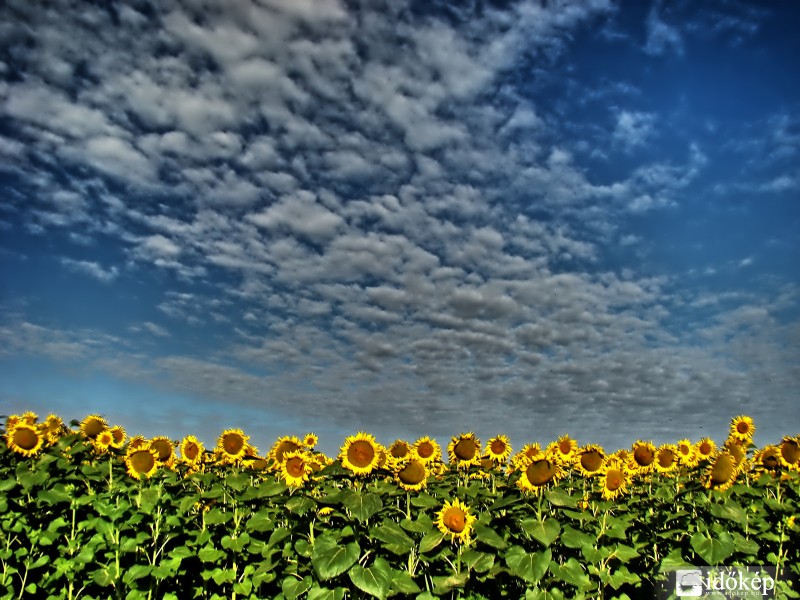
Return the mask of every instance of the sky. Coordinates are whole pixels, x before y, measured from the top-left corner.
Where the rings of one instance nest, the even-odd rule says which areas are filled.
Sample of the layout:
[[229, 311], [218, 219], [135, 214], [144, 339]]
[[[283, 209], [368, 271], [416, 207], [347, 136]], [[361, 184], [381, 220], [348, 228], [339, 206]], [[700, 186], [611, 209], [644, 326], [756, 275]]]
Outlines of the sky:
[[55, 412], [68, 421], [98, 412], [133, 435], [198, 436], [209, 447], [224, 428], [241, 427], [263, 454], [278, 436], [318, 433], [322, 450], [335, 455], [346, 436], [367, 430], [383, 443], [429, 435], [442, 442], [469, 430], [483, 439], [505, 432], [516, 450], [529, 441], [546, 443], [564, 433], [615, 450], [642, 438], [658, 444], [707, 436], [723, 442], [733, 416], [753, 416], [759, 446], [800, 432], [800, 84], [792, 57], [800, 56], [800, 2], [705, 1], [183, 0], [108, 2], [6, 0], [0, 4], [0, 414]]

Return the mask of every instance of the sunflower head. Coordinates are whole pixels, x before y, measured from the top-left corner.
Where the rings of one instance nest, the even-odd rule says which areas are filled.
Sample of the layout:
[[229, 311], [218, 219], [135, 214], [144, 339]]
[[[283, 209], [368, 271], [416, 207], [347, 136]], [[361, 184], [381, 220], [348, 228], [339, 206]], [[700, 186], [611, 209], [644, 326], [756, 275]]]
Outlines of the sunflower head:
[[9, 448], [14, 452], [27, 457], [32, 457], [39, 453], [44, 443], [44, 439], [37, 425], [33, 424], [29, 424], [21, 420], [9, 429], [5, 435], [6, 442]]
[[400, 487], [407, 491], [417, 491], [422, 489], [426, 486], [429, 473], [425, 463], [414, 455], [402, 461], [398, 462], [394, 475], [395, 480]]
[[232, 463], [240, 460], [245, 457], [247, 450], [247, 444], [249, 437], [240, 429], [227, 429], [222, 432], [217, 441], [216, 449], [220, 454], [220, 461], [227, 463]]
[[567, 434], [561, 436], [556, 440], [548, 445], [548, 449], [552, 449], [553, 454], [561, 460], [562, 464], [566, 465], [571, 464], [578, 450], [578, 443]]
[[387, 457], [390, 463], [395, 464], [399, 461], [409, 458], [413, 447], [407, 442], [398, 438], [387, 449]]
[[448, 457], [451, 465], [461, 469], [466, 469], [472, 466], [479, 466], [481, 460], [480, 441], [473, 432], [466, 432], [452, 438], [448, 446]]
[[703, 461], [710, 460], [716, 452], [716, 445], [714, 441], [707, 437], [705, 437], [697, 442], [696, 449], [697, 457], [699, 461]]
[[624, 466], [621, 462], [615, 461], [609, 463], [600, 470], [600, 479], [602, 483], [602, 495], [605, 500], [613, 500], [617, 498], [625, 492], [628, 484], [628, 474]]
[[109, 447], [111, 447], [114, 441], [114, 437], [110, 430], [108, 429], [101, 432], [96, 436], [92, 442], [96, 451], [100, 453], [104, 453], [107, 452]]
[[140, 435], [135, 435], [137, 436], [132, 437], [129, 442], [127, 447], [127, 451], [131, 451], [141, 447], [149, 445], [149, 443], [147, 439]]
[[292, 451], [286, 452], [283, 456], [283, 461], [280, 465], [281, 477], [288, 486], [293, 487], [301, 487], [307, 482], [312, 471], [311, 459], [309, 455], [306, 451]]
[[80, 425], [80, 430], [84, 437], [91, 439], [96, 438], [100, 433], [108, 428], [108, 423], [101, 415], [93, 414], [84, 418]]
[[45, 439], [45, 443], [49, 445], [55, 444], [66, 431], [67, 429], [63, 421], [58, 415], [50, 414], [41, 426], [40, 430]]
[[440, 532], [450, 537], [451, 541], [457, 541], [465, 544], [469, 544], [472, 527], [476, 520], [475, 516], [471, 514], [469, 507], [462, 503], [457, 499], [452, 502], [446, 501], [436, 517], [436, 524]]
[[377, 468], [381, 459], [381, 447], [372, 435], [364, 432], [359, 432], [354, 436], [349, 436], [340, 450], [340, 459], [344, 468], [349, 470], [356, 475], [367, 475]]
[[676, 446], [672, 444], [663, 444], [657, 449], [654, 464], [656, 471], [663, 474], [670, 473], [676, 470], [678, 466], [678, 455]]
[[496, 464], [501, 464], [506, 462], [512, 451], [509, 438], [505, 434], [500, 434], [490, 439], [487, 443], [484, 452], [485, 456]]
[[193, 465], [199, 464], [202, 460], [204, 453], [204, 446], [194, 435], [187, 435], [182, 441], [179, 447], [180, 449], [181, 460], [185, 463]]
[[592, 476], [598, 474], [604, 463], [606, 458], [604, 450], [600, 446], [593, 444], [588, 444], [578, 450], [574, 464], [579, 471], [585, 476]]
[[554, 457], [546, 455], [543, 451], [531, 458], [523, 459], [519, 469], [520, 471], [520, 476], [516, 483], [517, 487], [524, 491], [538, 495], [550, 484], [556, 481], [562, 477], [564, 473], [559, 460]]
[[313, 449], [317, 444], [319, 440], [318, 436], [312, 432], [308, 432], [303, 438], [302, 442], [303, 446], [307, 449]]
[[150, 478], [156, 471], [159, 464], [158, 458], [159, 452], [154, 448], [152, 448], [149, 442], [145, 441], [144, 444], [139, 445], [133, 449], [129, 447], [125, 457], [127, 472], [130, 476], [138, 480]]
[[631, 452], [631, 461], [628, 463], [638, 471], [636, 472], [645, 473], [651, 472], [655, 467], [656, 449], [652, 442], [648, 441], [638, 440], [632, 445]]
[[779, 446], [780, 452], [780, 460], [782, 465], [788, 469], [797, 471], [800, 470], [800, 436], [793, 437], [786, 436], [782, 440]]
[[783, 465], [781, 461], [780, 450], [778, 446], [772, 445], [768, 445], [756, 452], [754, 458], [754, 463], [758, 469], [773, 472], [773, 473], [779, 470]]
[[165, 436], [155, 436], [150, 442], [150, 448], [156, 451], [159, 463], [169, 467], [173, 466], [175, 456], [174, 451], [175, 443], [169, 438]]
[[756, 429], [752, 418], [743, 414], [732, 419], [730, 427], [730, 437], [745, 442], [752, 440], [755, 429]]
[[412, 448], [414, 455], [426, 464], [432, 462], [441, 460], [442, 456], [441, 448], [437, 442], [428, 436], [425, 436], [417, 439]]
[[286, 453], [291, 452], [301, 451], [305, 449], [305, 446], [302, 440], [295, 436], [282, 436], [275, 441], [268, 455], [274, 462], [275, 467], [279, 469]]
[[696, 446], [687, 439], [681, 439], [676, 445], [677, 454], [679, 463], [690, 468], [694, 467], [698, 464], [698, 460]]
[[116, 449], [120, 449], [123, 447], [126, 437], [126, 433], [124, 427], [117, 425], [110, 428], [109, 431], [113, 439], [113, 440], [109, 445]]
[[734, 483], [738, 474], [736, 463], [736, 458], [726, 451], [722, 451], [715, 459], [706, 471], [704, 484], [707, 489], [723, 491], [731, 487]]

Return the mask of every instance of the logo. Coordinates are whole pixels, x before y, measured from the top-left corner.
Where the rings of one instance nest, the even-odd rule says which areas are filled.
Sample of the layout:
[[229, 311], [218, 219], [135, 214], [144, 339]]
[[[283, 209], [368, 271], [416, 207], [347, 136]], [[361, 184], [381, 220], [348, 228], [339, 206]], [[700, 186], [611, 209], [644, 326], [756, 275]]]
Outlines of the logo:
[[663, 597], [676, 598], [709, 598], [735, 600], [745, 599], [753, 600], [775, 599], [776, 581], [776, 569], [772, 567], [752, 567], [690, 567], [676, 570], [670, 574], [669, 581], [675, 583], [666, 583], [662, 588]]
[[684, 569], [676, 571], [676, 581], [675, 592], [678, 597], [701, 597], [704, 592], [702, 572], [700, 569]]

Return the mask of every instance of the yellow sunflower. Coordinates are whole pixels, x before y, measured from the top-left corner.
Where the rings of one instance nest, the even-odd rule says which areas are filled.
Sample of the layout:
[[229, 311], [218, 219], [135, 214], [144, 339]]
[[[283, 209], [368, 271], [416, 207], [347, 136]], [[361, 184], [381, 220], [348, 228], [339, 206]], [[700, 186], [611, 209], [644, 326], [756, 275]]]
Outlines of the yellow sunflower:
[[389, 465], [389, 468], [394, 469], [399, 463], [408, 458], [409, 458], [412, 451], [412, 446], [407, 442], [405, 440], [397, 439], [386, 449], [387, 457]]
[[695, 445], [691, 443], [688, 439], [681, 439], [676, 445], [679, 463], [689, 468], [694, 468], [699, 462]]
[[38, 424], [38, 416], [35, 412], [31, 411], [27, 411], [18, 416], [18, 422], [28, 425], [33, 425]]
[[567, 465], [571, 464], [578, 450], [578, 443], [568, 435], [565, 434], [549, 444], [547, 450], [559, 458], [563, 465]]
[[99, 433], [92, 441], [94, 447], [97, 452], [101, 453], [105, 453], [114, 441], [114, 437], [110, 430], [107, 429]]
[[785, 467], [796, 471], [800, 470], [800, 436], [794, 437], [785, 436], [782, 440], [779, 447], [780, 451], [780, 458], [781, 464]]
[[155, 436], [150, 442], [150, 447], [156, 451], [159, 463], [170, 468], [174, 466], [175, 458], [174, 450], [175, 444], [171, 439], [165, 436]]
[[714, 441], [707, 437], [705, 437], [697, 442], [696, 451], [698, 461], [703, 461], [710, 460], [716, 452], [716, 445]]
[[472, 527], [477, 518], [471, 514], [469, 507], [462, 503], [457, 499], [452, 502], [446, 501], [436, 517], [436, 524], [440, 532], [450, 537], [451, 541], [457, 541], [465, 544], [469, 544]]
[[674, 472], [678, 466], [678, 454], [676, 446], [672, 444], [662, 444], [656, 451], [654, 466], [657, 472], [664, 474]]
[[51, 445], [55, 444], [65, 432], [67, 428], [59, 416], [54, 414], [50, 414], [41, 426], [40, 431], [44, 438], [46, 444]]
[[723, 446], [723, 450], [729, 453], [734, 458], [737, 471], [745, 470], [747, 466], [746, 462], [747, 454], [746, 445], [750, 440], [744, 441], [734, 438], [729, 438]]
[[704, 486], [708, 489], [723, 491], [731, 487], [734, 483], [738, 474], [736, 466], [736, 460], [729, 452], [725, 451], [718, 455], [714, 461], [707, 469], [705, 476]]
[[32, 457], [39, 453], [44, 443], [44, 439], [39, 430], [39, 426], [32, 424], [28, 424], [21, 420], [5, 433], [6, 443], [11, 450], [26, 457]]
[[614, 500], [627, 491], [628, 475], [622, 461], [611, 461], [600, 469], [600, 480], [602, 483], [602, 495], [605, 500]]
[[730, 437], [745, 442], [752, 440], [755, 429], [756, 429], [752, 418], [743, 414], [732, 419], [730, 427]]
[[113, 441], [108, 445], [116, 449], [121, 449], [123, 446], [126, 438], [126, 434], [125, 430], [122, 426], [117, 425], [110, 428], [109, 431], [113, 437]]
[[217, 441], [216, 449], [219, 453], [221, 462], [228, 463], [232, 463], [240, 460], [246, 455], [249, 436], [244, 434], [241, 429], [227, 429], [222, 432]]
[[301, 451], [306, 448], [302, 440], [295, 436], [282, 436], [276, 440], [267, 456], [274, 461], [273, 468], [279, 470], [285, 454], [291, 452]]
[[655, 467], [656, 449], [652, 442], [648, 441], [638, 440], [632, 445], [631, 452], [631, 459], [628, 464], [639, 473], [645, 474], [651, 472]]
[[508, 468], [509, 473], [523, 469], [528, 464], [529, 460], [536, 456], [541, 452], [540, 445], [537, 443], [530, 443], [525, 445], [522, 449], [511, 457], [510, 464]]
[[288, 486], [293, 487], [301, 487], [307, 482], [312, 471], [312, 466], [310, 456], [304, 451], [292, 451], [284, 453], [283, 457], [283, 461], [280, 466], [281, 477]]
[[400, 487], [407, 491], [418, 491], [426, 487], [429, 473], [425, 463], [419, 458], [413, 456], [398, 462], [394, 475], [395, 480]]
[[309, 432], [303, 437], [302, 444], [308, 449], [313, 449], [317, 444], [319, 440], [318, 436], [316, 434]]
[[187, 435], [182, 441], [179, 447], [180, 449], [181, 460], [185, 463], [192, 465], [196, 465], [203, 461], [204, 449], [204, 445], [194, 435]]
[[767, 445], [756, 452], [754, 456], [754, 462], [757, 468], [763, 470], [775, 473], [783, 466], [781, 459], [780, 447], [773, 445]]
[[425, 436], [416, 440], [416, 441], [412, 447], [412, 451], [423, 463], [427, 464], [436, 461], [440, 461], [442, 458], [442, 453], [439, 444], [433, 439], [427, 436]]
[[531, 492], [538, 496], [547, 486], [561, 478], [564, 474], [563, 469], [558, 460], [553, 457], [548, 457], [542, 452], [532, 458], [526, 458], [520, 467], [520, 476], [516, 483], [517, 487], [524, 491]]
[[83, 435], [89, 439], [93, 439], [103, 431], [109, 428], [107, 422], [101, 415], [92, 414], [86, 417], [80, 424], [80, 430]]
[[486, 457], [498, 464], [505, 463], [512, 452], [509, 438], [505, 434], [500, 434], [489, 440], [484, 451]]
[[127, 447], [127, 451], [131, 451], [150, 444], [147, 439], [140, 435], [135, 435], [137, 436], [132, 437], [129, 442]]
[[359, 432], [354, 436], [350, 436], [345, 440], [344, 444], [341, 448], [339, 457], [342, 463], [343, 467], [358, 475], [367, 475], [377, 468], [381, 458], [381, 447], [372, 435], [364, 432]]
[[455, 466], [460, 469], [466, 469], [472, 466], [479, 466], [481, 461], [481, 454], [480, 449], [481, 445], [480, 441], [473, 432], [466, 432], [452, 438], [448, 446], [448, 457], [451, 466]]
[[575, 462], [575, 467], [585, 476], [592, 476], [598, 474], [605, 461], [605, 452], [601, 446], [594, 444], [588, 444], [577, 451]]
[[151, 477], [156, 472], [159, 463], [158, 458], [159, 452], [154, 448], [152, 448], [149, 442], [145, 441], [144, 444], [139, 445], [131, 450], [129, 446], [125, 459], [128, 474], [132, 477], [138, 480]]

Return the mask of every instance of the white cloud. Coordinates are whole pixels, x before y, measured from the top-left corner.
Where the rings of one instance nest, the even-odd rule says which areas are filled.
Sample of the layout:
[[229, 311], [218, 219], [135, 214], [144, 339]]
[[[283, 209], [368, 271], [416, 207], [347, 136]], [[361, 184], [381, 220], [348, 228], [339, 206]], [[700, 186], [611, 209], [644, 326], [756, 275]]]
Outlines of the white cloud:
[[93, 261], [77, 260], [66, 258], [61, 258], [59, 262], [71, 270], [88, 275], [96, 279], [105, 283], [111, 282], [117, 278], [119, 274], [119, 270], [116, 266], [112, 266], [106, 269], [99, 263]]
[[654, 55], [662, 55], [672, 52], [681, 55], [684, 51], [684, 44], [682, 36], [677, 28], [668, 24], [660, 18], [655, 6], [654, 6], [648, 15], [646, 23], [646, 33], [647, 37], [644, 49], [646, 53]]

